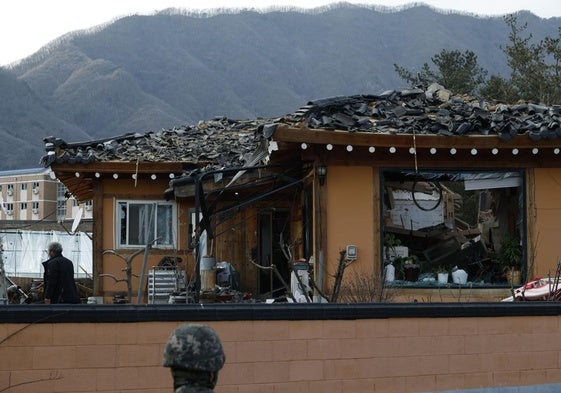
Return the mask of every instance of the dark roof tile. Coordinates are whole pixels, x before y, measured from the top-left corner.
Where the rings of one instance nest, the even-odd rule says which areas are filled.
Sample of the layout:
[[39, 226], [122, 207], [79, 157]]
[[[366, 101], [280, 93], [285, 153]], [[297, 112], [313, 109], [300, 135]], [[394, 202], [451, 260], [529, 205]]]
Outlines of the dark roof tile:
[[60, 138], [50, 137], [44, 139], [46, 154], [40, 162], [46, 167], [54, 163], [91, 163], [97, 161], [134, 161], [183, 162], [198, 165], [242, 166], [245, 158], [259, 148], [260, 137], [272, 137], [278, 123], [299, 128], [303, 125], [313, 129], [400, 134], [407, 133], [468, 136], [473, 135], [497, 135], [502, 139], [508, 141], [518, 134], [527, 133], [532, 140], [560, 138], [561, 134], [560, 122], [561, 106], [550, 107], [533, 103], [522, 103], [512, 106], [501, 104], [495, 105], [467, 96], [456, 96], [441, 86], [434, 84], [424, 89], [389, 90], [377, 95], [339, 96], [311, 101], [291, 115], [277, 118], [236, 121], [223, 117], [219, 117], [193, 125], [188, 125], [167, 130], [125, 134], [117, 137], [79, 143], [67, 143]]

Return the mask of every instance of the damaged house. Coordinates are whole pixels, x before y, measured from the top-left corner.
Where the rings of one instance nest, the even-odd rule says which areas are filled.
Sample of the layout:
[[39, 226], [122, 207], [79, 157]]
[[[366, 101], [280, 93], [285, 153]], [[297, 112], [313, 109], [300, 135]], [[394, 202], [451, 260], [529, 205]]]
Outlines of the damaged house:
[[[350, 284], [359, 277], [375, 282], [374, 289], [353, 287], [368, 292], [367, 301], [387, 299], [382, 290], [395, 301], [457, 299], [463, 288], [469, 287], [469, 301], [497, 300], [509, 295], [511, 286], [535, 276], [555, 275], [557, 264], [556, 240], [560, 234], [561, 209], [557, 206], [561, 189], [560, 141], [560, 108], [529, 103], [512, 106], [482, 102], [468, 96], [456, 96], [437, 84], [424, 88], [312, 101], [293, 114], [278, 118], [241, 121], [218, 118], [191, 126], [140, 134], [128, 134], [105, 140], [69, 143], [54, 137], [45, 138], [47, 152], [42, 161], [80, 202], [93, 200], [93, 247], [94, 293], [106, 302], [122, 299], [133, 302], [204, 301], [262, 301], [284, 297], [290, 301], [349, 301]], [[437, 273], [448, 272], [446, 281], [437, 281]], [[169, 277], [173, 284], [158, 286]]]

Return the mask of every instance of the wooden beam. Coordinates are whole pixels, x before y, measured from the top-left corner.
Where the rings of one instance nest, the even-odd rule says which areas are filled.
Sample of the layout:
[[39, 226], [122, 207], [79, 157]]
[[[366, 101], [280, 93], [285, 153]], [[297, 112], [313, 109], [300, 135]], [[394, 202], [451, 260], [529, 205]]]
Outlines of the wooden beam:
[[383, 147], [400, 147], [435, 148], [450, 148], [454, 147], [458, 149], [485, 148], [513, 148], [554, 147], [561, 146], [561, 140], [545, 140], [533, 141], [525, 134], [516, 136], [509, 141], [503, 140], [497, 135], [446, 136], [433, 134], [407, 134], [354, 132], [335, 130], [322, 130], [302, 128], [294, 128], [281, 125], [276, 129], [272, 139], [279, 142], [289, 142], [313, 144], [323, 144]]
[[93, 256], [92, 254], [93, 262], [92, 267], [94, 296], [103, 296], [102, 278], [98, 275], [103, 272], [103, 243], [104, 239], [103, 226], [103, 217], [104, 213], [103, 202], [103, 186], [101, 181], [95, 181], [93, 187], [95, 191], [93, 194], [93, 217], [92, 246]]
[[181, 173], [184, 168], [184, 164], [180, 162], [146, 162], [140, 161], [137, 166], [137, 161], [105, 161], [103, 162], [97, 162], [90, 164], [72, 164], [68, 163], [56, 164], [51, 164], [51, 168], [57, 175], [60, 173], [79, 173], [90, 174], [98, 172], [101, 173], [142, 173]]

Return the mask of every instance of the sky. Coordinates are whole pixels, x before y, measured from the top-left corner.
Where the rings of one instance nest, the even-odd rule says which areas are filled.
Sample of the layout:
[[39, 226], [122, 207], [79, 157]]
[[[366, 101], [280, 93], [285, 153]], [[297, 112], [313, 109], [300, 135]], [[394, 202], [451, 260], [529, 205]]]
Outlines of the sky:
[[[7, 65], [32, 54], [51, 41], [69, 32], [86, 29], [109, 22], [123, 16], [134, 14], [150, 14], [169, 7], [197, 10], [205, 10], [219, 8], [252, 8], [263, 10], [273, 6], [296, 6], [300, 8], [312, 8], [340, 1], [337, 0], [168, 0], [0, 0], [0, 65]], [[374, 4], [391, 7], [421, 2], [440, 9], [461, 11], [486, 16], [502, 15], [521, 10], [529, 10], [541, 18], [561, 17], [561, 0], [472, 0], [468, 1], [448, 0], [427, 0], [423, 1], [401, 0], [347, 0], [348, 3], [365, 4]]]

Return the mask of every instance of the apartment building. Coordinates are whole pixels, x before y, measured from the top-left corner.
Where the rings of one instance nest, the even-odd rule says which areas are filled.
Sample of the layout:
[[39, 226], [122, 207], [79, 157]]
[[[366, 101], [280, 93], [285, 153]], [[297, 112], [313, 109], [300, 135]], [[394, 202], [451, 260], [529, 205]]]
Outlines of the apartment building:
[[0, 220], [11, 221], [33, 221], [62, 222], [76, 218], [81, 212], [81, 219], [92, 219], [92, 205], [91, 201], [80, 204], [73, 196], [69, 194], [67, 188], [55, 178], [54, 173], [48, 168], [31, 168], [6, 171], [0, 171]]
[[[0, 240], [4, 269], [8, 277], [15, 279], [30, 278], [41, 278], [43, 272], [40, 262], [48, 258], [44, 250], [47, 243], [55, 240], [62, 244], [66, 255], [74, 262], [76, 279], [92, 273], [91, 233], [92, 229], [92, 201], [79, 204], [76, 199], [69, 194], [67, 188], [55, 178], [54, 173], [48, 168], [37, 168], [0, 171]], [[74, 223], [80, 224], [74, 229]]]

